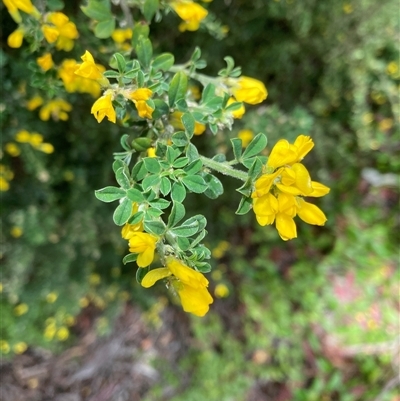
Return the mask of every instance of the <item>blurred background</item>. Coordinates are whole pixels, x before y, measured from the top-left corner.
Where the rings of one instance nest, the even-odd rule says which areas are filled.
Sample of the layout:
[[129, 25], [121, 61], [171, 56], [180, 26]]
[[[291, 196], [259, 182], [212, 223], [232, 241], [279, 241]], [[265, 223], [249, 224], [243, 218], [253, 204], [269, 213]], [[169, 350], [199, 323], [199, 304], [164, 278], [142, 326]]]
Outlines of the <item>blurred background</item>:
[[[156, 52], [172, 51], [179, 63], [187, 60], [197, 45], [208, 65], [204, 72], [214, 76], [224, 66], [223, 57], [231, 55], [244, 74], [264, 81], [270, 94], [262, 106], [249, 106], [243, 119], [236, 122], [232, 132], [206, 133], [193, 139], [206, 156], [230, 152], [229, 139], [264, 132], [269, 139], [268, 152], [280, 137], [292, 141], [300, 134], [311, 135], [316, 145], [304, 162], [313, 178], [331, 187], [331, 193], [317, 202], [329, 219], [324, 228], [298, 223], [298, 239], [283, 243], [274, 227], [259, 227], [252, 212], [242, 217], [234, 214], [240, 199], [234, 179], [222, 177], [225, 193], [214, 202], [200, 195], [189, 195], [186, 206], [189, 213], [204, 213], [208, 221], [207, 245], [213, 250], [212, 271], [208, 276], [215, 302], [204, 319], [188, 316], [162, 284], [145, 291], [135, 280], [136, 265], [121, 263], [128, 249], [112, 219], [113, 205], [101, 203], [94, 196], [94, 190], [114, 183], [111, 167], [112, 151], [118, 151], [122, 128], [107, 122], [100, 124], [89, 114], [93, 98], [88, 94], [68, 94], [72, 109], [67, 120], [45, 121], [25, 102], [36, 94], [37, 64], [27, 64], [29, 48], [9, 49], [5, 39], [16, 27], [2, 5], [1, 61], [3, 98], [0, 105], [2, 140], [0, 168], [2, 228], [1, 235], [1, 399], [5, 401], [138, 401], [269, 401], [399, 401], [399, 225], [400, 124], [399, 3], [395, 0], [322, 1], [312, 0], [216, 0], [207, 6], [229, 31], [222, 41], [205, 31], [179, 33], [178, 20], [172, 13], [151, 26], [151, 38]], [[54, 146], [41, 151], [31, 144], [13, 142], [16, 131], [39, 132], [44, 142]], [[77, 2], [66, 2], [66, 13], [83, 28], [85, 19]], [[77, 59], [91, 43], [77, 40], [73, 57], [59, 52], [52, 57], [58, 62], [69, 57]], [[44, 89], [49, 92], [59, 85], [54, 80]]]

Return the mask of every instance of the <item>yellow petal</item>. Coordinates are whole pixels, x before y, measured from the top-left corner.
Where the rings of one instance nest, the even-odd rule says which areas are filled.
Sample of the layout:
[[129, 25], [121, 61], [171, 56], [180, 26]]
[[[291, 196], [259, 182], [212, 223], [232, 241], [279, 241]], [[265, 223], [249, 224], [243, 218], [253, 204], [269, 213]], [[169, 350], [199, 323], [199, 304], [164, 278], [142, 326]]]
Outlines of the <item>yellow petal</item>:
[[298, 216], [305, 222], [312, 225], [316, 225], [323, 226], [327, 220], [325, 214], [315, 205], [307, 202], [300, 198], [299, 202], [299, 206], [297, 212]]
[[24, 31], [23, 30], [18, 28], [8, 36], [7, 41], [8, 46], [12, 48], [17, 48], [21, 47], [23, 40], [24, 35]]
[[148, 288], [154, 285], [155, 283], [156, 282], [169, 276], [172, 274], [168, 268], [158, 268], [150, 271], [146, 274], [141, 283], [142, 287]]
[[298, 161], [301, 161], [309, 152], [314, 146], [313, 140], [308, 136], [303, 135], [299, 135], [296, 139], [294, 143], [294, 147], [296, 148], [298, 156]]
[[294, 185], [301, 191], [304, 196], [308, 195], [312, 193], [313, 189], [311, 181], [311, 178], [308, 171], [303, 164], [299, 163], [295, 163], [291, 167], [295, 173], [296, 174], [295, 183]]
[[271, 152], [267, 162], [267, 166], [271, 167], [276, 168], [287, 165], [293, 163], [297, 160], [297, 154], [291, 147], [287, 140], [281, 139], [276, 143]]
[[296, 225], [293, 219], [289, 216], [283, 213], [278, 213], [276, 216], [276, 227], [281, 238], [285, 241], [292, 239], [297, 237], [297, 230]]
[[213, 299], [206, 288], [196, 289], [184, 284], [182, 289], [178, 289], [178, 293], [181, 300], [182, 306], [184, 311], [191, 313], [197, 316], [202, 317], [208, 312], [209, 308], [209, 304], [213, 303]]
[[311, 182], [313, 190], [309, 195], [311, 197], [321, 197], [329, 193], [330, 192], [330, 188], [318, 182], [314, 181]]

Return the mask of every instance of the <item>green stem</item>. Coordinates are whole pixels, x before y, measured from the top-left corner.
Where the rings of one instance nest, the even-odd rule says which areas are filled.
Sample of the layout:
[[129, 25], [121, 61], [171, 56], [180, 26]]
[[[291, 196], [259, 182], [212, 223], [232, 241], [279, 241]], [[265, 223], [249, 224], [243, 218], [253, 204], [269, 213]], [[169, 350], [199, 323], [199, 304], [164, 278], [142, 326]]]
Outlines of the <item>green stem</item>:
[[248, 180], [248, 174], [242, 171], [234, 169], [226, 163], [221, 163], [203, 156], [200, 156], [200, 160], [202, 161], [205, 166], [222, 174], [230, 176], [245, 182]]
[[196, 80], [202, 84], [204, 86], [205, 86], [210, 83], [217, 85], [217, 86], [221, 84], [221, 79], [218, 77], [216, 78], [208, 76], [207, 75], [195, 72], [189, 72], [191, 71], [187, 68], [187, 64], [182, 64], [184, 65], [175, 65], [170, 68], [170, 71], [174, 72], [178, 72], [182, 71], [183, 72], [191, 78]]

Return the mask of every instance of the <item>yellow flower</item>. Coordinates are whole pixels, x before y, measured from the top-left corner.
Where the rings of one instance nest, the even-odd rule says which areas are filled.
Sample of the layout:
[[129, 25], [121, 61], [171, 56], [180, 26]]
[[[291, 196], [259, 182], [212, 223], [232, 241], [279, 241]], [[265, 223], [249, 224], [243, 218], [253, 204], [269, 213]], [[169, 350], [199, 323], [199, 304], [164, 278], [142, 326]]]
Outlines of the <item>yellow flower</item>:
[[89, 279], [88, 280], [91, 285], [96, 286], [100, 284], [101, 282], [101, 278], [99, 274], [93, 273], [89, 275]]
[[169, 256], [167, 259], [165, 268], [159, 268], [152, 270], [146, 274], [142, 281], [141, 285], [146, 288], [148, 288], [155, 284], [158, 280], [170, 277], [170, 282], [179, 295], [184, 311], [202, 317], [208, 312], [210, 304], [214, 302], [207, 289], [208, 285], [208, 281], [201, 273], [196, 271], [185, 265], [179, 260]]
[[8, 36], [7, 41], [8, 46], [12, 48], [20, 48], [22, 44], [24, 35], [24, 33], [23, 29], [19, 28], [18, 28]]
[[4, 354], [6, 354], [10, 352], [10, 346], [8, 342], [4, 340], [1, 340], [0, 343], [0, 352]]
[[199, 29], [200, 23], [208, 14], [207, 10], [198, 4], [191, 1], [184, 1], [175, 1], [170, 4], [174, 10], [183, 21], [179, 26], [179, 30], [182, 32], [186, 30], [195, 31]]
[[233, 95], [237, 101], [244, 102], [250, 104], [256, 104], [260, 103], [267, 98], [268, 93], [266, 88], [264, 84], [260, 81], [256, 79], [244, 76], [242, 76], [234, 81], [230, 78], [230, 82], [233, 82], [232, 92]]
[[51, 116], [53, 120], [57, 121], [61, 120], [64, 121], [68, 120], [68, 116], [67, 112], [72, 111], [72, 105], [63, 99], [59, 98], [60, 99], [55, 99], [49, 102], [42, 106], [39, 112], [39, 116], [42, 121], [48, 121]]
[[4, 192], [9, 190], [10, 185], [9, 184], [7, 180], [2, 176], [0, 176], [0, 191]]
[[37, 146], [36, 145], [36, 149], [44, 153], [49, 154], [53, 153], [54, 151], [54, 146], [52, 144], [48, 143], [42, 143]]
[[84, 55], [80, 58], [83, 60], [83, 63], [79, 65], [79, 67], [75, 72], [76, 75], [89, 79], [99, 81], [103, 81], [104, 79], [103, 75], [101, 71], [95, 63], [93, 57], [90, 52], [86, 50]]
[[242, 146], [243, 148], [247, 147], [254, 137], [254, 133], [252, 130], [248, 129], [244, 129], [239, 131], [238, 136], [242, 141]]
[[26, 303], [22, 303], [18, 305], [14, 308], [14, 313], [16, 316], [20, 316], [26, 314], [28, 312], [29, 308], [27, 304]]
[[217, 284], [214, 290], [214, 295], [218, 298], [224, 298], [228, 296], [229, 295], [229, 291], [228, 287], [224, 284], [220, 283], [221, 284]]
[[116, 43], [121, 44], [127, 40], [130, 40], [132, 37], [132, 33], [133, 33], [132, 29], [128, 28], [124, 29], [115, 29], [111, 35], [112, 38]]
[[43, 140], [43, 136], [40, 134], [36, 132], [34, 132], [30, 134], [29, 144], [30, 142], [31, 146], [36, 147], [40, 146], [41, 143], [42, 145]]
[[50, 53], [45, 53], [44, 55], [36, 59], [36, 60], [38, 64], [42, 69], [42, 70], [46, 72], [54, 66], [54, 61], [53, 63], [52, 57]]
[[13, 157], [16, 157], [20, 155], [21, 151], [17, 144], [10, 142], [12, 143], [7, 143], [5, 146], [5, 151]]
[[313, 181], [304, 165], [299, 163], [314, 145], [310, 137], [300, 135], [292, 145], [286, 140], [279, 140], [272, 150], [264, 170], [264, 174], [256, 180], [252, 195], [253, 201], [253, 209], [259, 224], [263, 226], [275, 223], [279, 234], [283, 240], [287, 240], [298, 237], [294, 218], [297, 214], [304, 222], [314, 225], [324, 225], [327, 219], [323, 212], [316, 206], [305, 201], [302, 196], [319, 197], [329, 194], [329, 188], [319, 182]]
[[[243, 104], [242, 104], [239, 109], [236, 110], [230, 113], [232, 113], [233, 118], [237, 119], [241, 119], [245, 113], [245, 108]], [[227, 105], [228, 106], [233, 103], [236, 102], [236, 99], [232, 97], [228, 99]]]
[[58, 294], [55, 292], [50, 292], [50, 293], [46, 295], [46, 301], [49, 303], [54, 303], [58, 298]]
[[68, 339], [69, 335], [69, 329], [66, 327], [64, 326], [62, 326], [57, 330], [56, 335], [57, 339], [60, 341], [64, 341]]
[[[62, 80], [65, 88], [67, 92], [71, 93], [75, 92], [84, 93], [90, 93], [93, 97], [98, 98], [101, 93], [101, 88], [100, 83], [94, 80], [80, 76], [76, 75], [75, 72], [79, 67], [79, 65], [76, 60], [70, 59], [65, 59], [61, 64], [58, 73], [59, 76]], [[95, 65], [100, 72], [101, 73], [105, 71], [105, 67], [96, 63]]]
[[[43, 104], [44, 102], [43, 98], [37, 95], [32, 98], [27, 102], [26, 106], [28, 110], [32, 111], [34, 110]], [[26, 132], [28, 131], [23, 131]], [[21, 140], [20, 142], [22, 142]]]
[[23, 232], [22, 228], [21, 228], [17, 226], [13, 226], [10, 231], [11, 236], [15, 238], [18, 238], [22, 236]]
[[3, 0], [3, 2], [11, 16], [15, 22], [20, 23], [22, 20], [19, 10], [33, 16], [38, 19], [40, 18], [40, 14], [38, 10], [34, 7], [30, 0]]
[[99, 98], [93, 105], [91, 109], [91, 115], [93, 113], [99, 124], [106, 116], [110, 122], [116, 123], [116, 113], [113, 107], [112, 102], [112, 92]]
[[133, 253], [138, 253], [137, 264], [140, 267], [147, 267], [152, 263], [154, 259], [154, 255], [158, 238], [150, 234], [141, 232], [134, 232], [129, 240], [129, 251]]
[[54, 337], [56, 333], [57, 330], [55, 324], [49, 324], [51, 325], [47, 325], [44, 331], [44, 334], [43, 334], [46, 340], [51, 341]]
[[344, 12], [344, 13], [349, 14], [353, 12], [353, 6], [349, 3], [345, 3], [342, 8]]
[[141, 118], [146, 118], [151, 119], [152, 117], [152, 112], [155, 110], [147, 104], [146, 101], [147, 100], [152, 96], [152, 92], [150, 89], [146, 88], [139, 88], [130, 94], [130, 98], [134, 103], [137, 110], [138, 114]]
[[151, 147], [147, 149], [147, 157], [156, 157], [156, 149], [153, 147]]
[[46, 40], [50, 43], [53, 43], [57, 41], [56, 46], [57, 50], [71, 51], [74, 45], [74, 39], [77, 39], [79, 35], [76, 26], [73, 22], [69, 21], [69, 18], [64, 14], [60, 12], [53, 12], [46, 15], [46, 20], [47, 24], [42, 25], [42, 30]]
[[27, 349], [28, 347], [26, 343], [24, 342], [18, 342], [13, 346], [13, 350], [16, 354], [20, 354], [24, 353]]

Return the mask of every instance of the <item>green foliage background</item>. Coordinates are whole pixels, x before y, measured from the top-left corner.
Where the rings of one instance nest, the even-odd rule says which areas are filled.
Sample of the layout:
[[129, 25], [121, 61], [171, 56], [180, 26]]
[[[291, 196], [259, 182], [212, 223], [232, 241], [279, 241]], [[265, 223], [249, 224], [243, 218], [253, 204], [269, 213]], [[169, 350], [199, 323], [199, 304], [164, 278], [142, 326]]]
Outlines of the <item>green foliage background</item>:
[[[270, 148], [280, 137], [293, 141], [298, 134], [312, 135], [316, 146], [305, 162], [312, 176], [331, 187], [331, 193], [318, 203], [329, 218], [324, 228], [299, 225], [299, 238], [288, 243], [281, 242], [274, 228], [257, 226], [253, 215], [234, 216], [240, 196], [234, 192], [235, 184], [229, 177], [224, 180], [225, 194], [213, 202], [199, 195], [190, 195], [187, 207], [207, 215], [210, 247], [217, 249], [221, 240], [229, 241], [228, 249], [212, 261], [216, 272], [212, 286], [222, 282], [231, 290], [228, 298], [216, 301], [208, 318], [191, 320], [193, 333], [199, 344], [179, 363], [183, 372], [189, 365], [194, 374], [190, 387], [173, 400], [200, 400], [206, 392], [208, 400], [242, 400], [254, 381], [289, 382], [296, 400], [362, 400], [353, 390], [359, 385], [369, 388], [370, 395], [377, 395], [387, 380], [394, 375], [390, 355], [357, 355], [354, 375], [345, 375], [325, 354], [315, 327], [338, 337], [344, 345], [371, 344], [392, 341], [398, 326], [396, 287], [398, 280], [398, 204], [400, 164], [399, 160], [399, 51], [395, 41], [399, 34], [398, 1], [323, 2], [315, 0], [257, 1], [234, 0], [210, 3], [210, 10], [230, 29], [227, 38], [219, 41], [205, 31], [181, 34], [176, 28], [177, 18], [171, 14], [150, 28], [153, 45], [158, 52], [172, 51], [178, 61], [187, 59], [197, 44], [208, 63], [206, 72], [217, 73], [224, 55], [231, 55], [246, 74], [266, 82], [269, 93], [267, 101], [260, 107], [249, 107], [245, 117], [236, 123], [232, 132], [225, 132], [213, 137], [208, 133], [196, 138], [196, 145], [208, 156], [229, 152], [228, 142], [242, 127], [267, 134]], [[115, 183], [111, 170], [112, 151], [119, 151], [120, 128], [108, 123], [98, 124], [89, 113], [92, 97], [76, 94], [69, 96], [74, 108], [69, 121], [48, 123], [39, 120], [36, 112], [28, 112], [23, 104], [35, 91], [26, 76], [27, 47], [22, 52], [7, 48], [5, 38], [15, 28], [7, 14], [2, 12], [3, 37], [1, 55], [3, 100], [1, 105], [2, 163], [15, 172], [8, 191], [1, 194], [2, 210], [1, 255], [2, 259], [1, 336], [12, 345], [20, 341], [58, 351], [74, 341], [73, 335], [66, 341], [47, 341], [43, 335], [48, 317], [56, 319], [58, 327], [64, 326], [66, 315], [77, 316], [88, 302], [111, 321], [125, 301], [147, 309], [157, 298], [136, 284], [134, 266], [120, 263], [127, 248], [112, 220], [112, 207], [95, 200], [94, 190]], [[41, 133], [56, 148], [52, 155], [42, 154], [25, 145], [19, 158], [4, 153], [4, 145], [12, 140], [16, 131], [23, 128]], [[363, 297], [344, 302], [337, 296], [331, 277], [346, 277], [354, 274], [355, 286], [365, 289]], [[367, 312], [372, 305], [378, 305], [380, 317], [376, 328], [365, 327], [354, 317]], [[317, 367], [312, 375], [305, 370], [305, 341], [312, 348]], [[377, 182], [365, 189], [361, 174], [367, 168], [374, 169]], [[86, 19], [79, 9], [69, 4], [71, 14], [78, 22]], [[15, 307], [22, 303], [29, 305], [28, 313], [15, 316]], [[94, 44], [77, 42], [76, 55]], [[22, 237], [14, 238], [10, 233], [15, 225], [23, 230]], [[381, 186], [386, 173], [394, 174], [392, 184]], [[159, 392], [155, 387], [145, 400], [157, 400]], [[261, 350], [267, 353], [261, 364], [253, 357]], [[45, 300], [52, 291], [59, 295], [53, 304]], [[180, 381], [166, 374], [160, 384]], [[390, 72], [390, 62], [397, 66], [397, 72]], [[99, 333], [107, 333], [107, 327], [99, 326]]]

